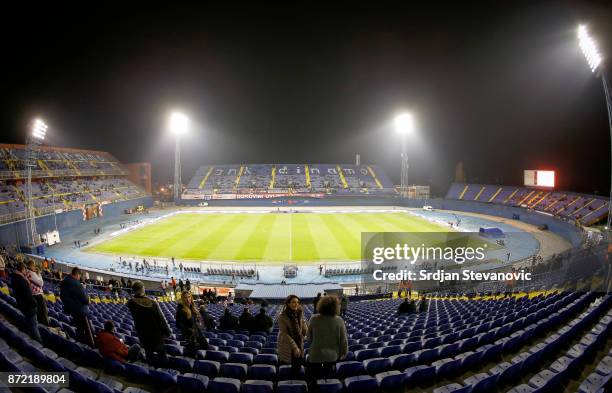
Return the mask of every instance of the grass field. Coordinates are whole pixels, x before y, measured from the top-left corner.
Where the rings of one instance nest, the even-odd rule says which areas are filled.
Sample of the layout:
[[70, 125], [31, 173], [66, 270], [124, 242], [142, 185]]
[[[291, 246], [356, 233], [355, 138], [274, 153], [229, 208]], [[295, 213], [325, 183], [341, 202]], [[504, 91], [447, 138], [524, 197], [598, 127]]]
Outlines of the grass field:
[[442, 232], [448, 229], [419, 218], [403, 213], [305, 213], [294, 214], [273, 213], [255, 214], [178, 214], [91, 247], [89, 251], [127, 255], [151, 256], [186, 259], [225, 261], [306, 262], [345, 260], [360, 260], [360, 241], [362, 232]]

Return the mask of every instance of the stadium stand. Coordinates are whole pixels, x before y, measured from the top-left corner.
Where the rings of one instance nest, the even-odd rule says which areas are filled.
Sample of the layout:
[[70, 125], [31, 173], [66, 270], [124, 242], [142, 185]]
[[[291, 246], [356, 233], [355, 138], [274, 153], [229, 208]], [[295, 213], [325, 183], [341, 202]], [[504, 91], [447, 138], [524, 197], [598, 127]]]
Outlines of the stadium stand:
[[[87, 205], [96, 204], [104, 204], [140, 198], [147, 195], [144, 191], [126, 179], [127, 173], [116, 158], [105, 152], [49, 147], [44, 146], [40, 151], [36, 166], [32, 172], [32, 183], [35, 213], [39, 216], [59, 211], [68, 211], [82, 208]], [[0, 197], [0, 224], [19, 220], [24, 217], [26, 204], [25, 177], [25, 147], [21, 145], [0, 145]]]
[[[321, 390], [356, 392], [370, 391], [501, 392], [558, 392], [573, 387], [580, 392], [599, 392], [608, 388], [612, 378], [611, 362], [612, 296], [595, 292], [567, 291], [561, 290], [474, 297], [431, 295], [427, 311], [405, 315], [396, 314], [400, 299], [350, 301], [345, 320], [349, 341], [349, 355], [336, 365], [336, 379], [317, 381]], [[124, 363], [103, 359], [98, 351], [76, 342], [76, 332], [72, 321], [64, 314], [56, 282], [47, 282], [50, 326], [39, 325], [43, 345], [34, 341], [20, 330], [23, 318], [11, 293], [11, 281], [2, 280], [0, 298], [0, 366], [7, 371], [67, 371], [70, 376], [70, 390], [79, 392], [190, 391], [203, 389], [214, 393], [252, 391], [303, 392], [305, 381], [290, 380], [288, 366], [280, 365], [276, 354], [278, 326], [276, 322], [271, 333], [242, 330], [228, 331], [214, 330], [205, 332], [211, 348], [197, 352], [193, 357], [185, 356], [185, 345], [174, 319], [176, 303], [163, 298], [158, 303], [174, 334], [164, 344], [169, 357], [168, 367], [156, 369], [140, 362]], [[98, 290], [89, 289], [91, 322], [97, 332], [107, 320], [114, 320], [118, 336], [128, 344], [138, 343], [132, 317], [126, 306], [123, 292], [115, 299], [103, 298]], [[208, 304], [208, 311], [217, 321], [224, 311], [225, 303]], [[281, 310], [281, 306], [270, 305], [266, 312], [275, 319]], [[237, 316], [245, 306], [229, 304], [229, 311]], [[305, 318], [313, 314], [312, 305], [305, 305]], [[248, 305], [252, 313], [259, 307]], [[58, 390], [40, 388], [41, 392]], [[7, 257], [11, 268], [13, 257]]]
[[549, 191], [520, 187], [453, 183], [446, 195], [446, 199], [482, 202], [531, 209], [550, 214], [560, 218], [579, 222], [584, 225], [591, 225], [600, 221], [607, 216], [608, 199], [602, 196], [580, 194], [560, 191]]
[[314, 193], [348, 195], [355, 194], [395, 194], [393, 184], [381, 168], [373, 165], [364, 165], [358, 166], [346, 164], [243, 164], [241, 165], [226, 165], [204, 166], [199, 168], [189, 182], [183, 194], [183, 199], [201, 199], [205, 196], [222, 199], [226, 196], [238, 194], [268, 193], [275, 194], [303, 194]]

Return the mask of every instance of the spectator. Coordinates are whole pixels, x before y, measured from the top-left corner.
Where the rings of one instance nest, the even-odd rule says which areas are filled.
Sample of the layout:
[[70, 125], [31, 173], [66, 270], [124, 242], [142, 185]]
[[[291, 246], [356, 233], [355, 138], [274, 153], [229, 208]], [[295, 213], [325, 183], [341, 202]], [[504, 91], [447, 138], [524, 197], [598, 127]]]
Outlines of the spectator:
[[348, 342], [346, 328], [343, 320], [337, 315], [340, 311], [340, 305], [337, 297], [333, 295], [323, 297], [318, 304], [317, 314], [313, 315], [310, 320], [308, 332], [308, 339], [311, 343], [309, 351], [308, 373], [308, 379], [311, 386], [314, 387], [317, 380], [322, 378], [327, 379], [333, 378], [333, 370], [336, 363], [344, 358], [348, 352]]
[[140, 347], [138, 344], [134, 344], [130, 347], [124, 344], [119, 338], [115, 336], [115, 327], [113, 321], [109, 320], [104, 323], [104, 329], [99, 332], [96, 337], [96, 345], [103, 357], [118, 361], [122, 363], [129, 361], [137, 361], [140, 355]]
[[247, 330], [251, 331], [253, 327], [253, 316], [251, 315], [248, 307], [245, 307], [239, 319], [239, 325], [241, 330]]
[[407, 314], [411, 314], [416, 312], [416, 308], [413, 300], [409, 300], [409, 298], [405, 297], [403, 302], [402, 302], [398, 308], [398, 315]]
[[225, 308], [224, 313], [224, 315], [220, 318], [219, 322], [219, 326], [221, 330], [236, 330], [238, 326], [239, 323], [238, 318], [231, 314], [228, 308]]
[[181, 293], [181, 298], [176, 313], [176, 326], [181, 332], [183, 340], [188, 341], [187, 348], [189, 355], [195, 355], [197, 350], [204, 350], [208, 349], [208, 343], [200, 328], [199, 317], [199, 313], [195, 306], [191, 293], [186, 290]]
[[205, 327], [207, 331], [211, 331], [215, 329], [216, 325], [216, 323], [213, 317], [209, 314], [207, 309], [205, 305], [203, 303], [200, 307], [200, 313], [202, 320], [202, 322]]
[[42, 342], [38, 328], [37, 311], [37, 304], [32, 294], [29, 282], [26, 276], [27, 272], [24, 263], [20, 261], [17, 265], [17, 268], [11, 276], [12, 283], [13, 295], [16, 300], [18, 309], [20, 310], [24, 317], [25, 326], [29, 335], [38, 342]]
[[272, 329], [273, 325], [273, 321], [271, 317], [267, 314], [265, 308], [262, 307], [257, 315], [253, 319], [253, 332], [265, 332], [270, 333]]
[[164, 346], [164, 338], [170, 337], [172, 333], [160, 308], [157, 302], [145, 296], [144, 284], [140, 281], [135, 281], [132, 286], [133, 297], [128, 301], [127, 306], [131, 313], [134, 321], [134, 325], [142, 347], [145, 351], [147, 362], [151, 365], [158, 367], [164, 367], [167, 363], [167, 358]]
[[28, 260], [28, 270], [26, 275], [29, 281], [33, 296], [36, 301], [37, 305], [37, 318], [38, 322], [43, 324], [47, 326], [49, 325], [47, 304], [43, 289], [44, 283], [43, 279], [39, 273], [34, 261], [35, 260]]
[[185, 283], [185, 288], [187, 291], [191, 291], [191, 284], [189, 279], [187, 279]]
[[428, 309], [428, 302], [425, 296], [422, 296], [419, 305], [418, 311], [419, 313], [426, 312]]
[[7, 278], [6, 267], [5, 261], [3, 256], [1, 254], [0, 256], [0, 279], [5, 279]]
[[262, 299], [261, 302], [261, 308], [266, 308], [270, 305], [269, 304], [266, 299]]
[[181, 293], [184, 291], [184, 284], [182, 280], [183, 279], [179, 279], [178, 285]]
[[89, 299], [82, 284], [80, 282], [82, 272], [78, 267], [74, 267], [70, 275], [66, 275], [60, 284], [60, 297], [63, 303], [64, 311], [69, 315], [71, 315], [75, 324], [81, 341], [94, 348], [94, 341], [91, 326], [89, 320]]
[[317, 295], [314, 300], [313, 303], [313, 307], [314, 313], [316, 313], [318, 302], [320, 301], [321, 297], [321, 293], [317, 293]]
[[340, 315], [343, 319], [348, 308], [348, 297], [345, 295], [341, 295], [340, 306]]
[[171, 285], [174, 293], [175, 291], [176, 293], [176, 289], [177, 285], [176, 281], [174, 277], [171, 277]]
[[308, 330], [306, 322], [303, 317], [303, 310], [300, 304], [299, 298], [295, 295], [290, 295], [285, 299], [284, 307], [278, 318], [279, 325], [278, 344], [278, 355], [279, 359], [282, 363], [291, 365], [291, 379], [300, 379], [299, 375], [301, 367], [304, 362], [304, 339]]

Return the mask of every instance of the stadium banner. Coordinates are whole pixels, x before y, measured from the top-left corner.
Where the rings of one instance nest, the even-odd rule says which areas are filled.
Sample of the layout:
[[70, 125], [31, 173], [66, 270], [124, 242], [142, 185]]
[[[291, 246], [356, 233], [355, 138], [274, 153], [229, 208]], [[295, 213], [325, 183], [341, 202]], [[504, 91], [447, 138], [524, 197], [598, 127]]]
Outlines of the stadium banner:
[[[583, 279], [591, 281], [606, 259], [604, 253], [598, 254], [592, 250], [586, 250], [581, 254], [564, 253], [555, 255], [545, 261], [538, 253], [540, 245], [532, 234], [525, 232], [505, 232], [498, 228], [480, 228], [480, 232], [399, 232], [361, 233], [361, 284], [367, 287], [378, 287], [390, 291], [411, 288], [422, 292], [439, 291], [462, 293], [477, 293], [489, 291], [503, 292], [514, 291], [517, 287], [534, 286], [542, 290], [554, 289], [561, 282], [575, 282], [576, 266], [580, 266], [580, 273]], [[571, 262], [577, 258], [585, 259], [578, 264]]]
[[325, 198], [325, 193], [238, 193], [236, 194], [184, 194], [180, 197], [185, 200], [234, 200], [257, 199], [270, 199], [292, 197], [319, 198]]

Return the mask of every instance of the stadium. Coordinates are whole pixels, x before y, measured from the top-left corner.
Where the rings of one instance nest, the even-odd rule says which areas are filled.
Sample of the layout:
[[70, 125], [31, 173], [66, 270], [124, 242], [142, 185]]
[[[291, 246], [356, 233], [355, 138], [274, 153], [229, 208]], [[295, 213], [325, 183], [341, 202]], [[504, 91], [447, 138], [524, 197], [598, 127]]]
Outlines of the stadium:
[[[326, 137], [321, 145], [315, 136], [279, 130], [269, 135], [256, 125], [257, 137], [250, 140], [238, 125], [250, 122], [247, 104], [235, 103], [233, 120], [222, 135], [204, 126], [199, 109], [163, 111], [163, 137], [156, 147], [136, 135], [142, 127], [119, 116], [127, 131], [87, 132], [80, 141], [53, 118], [37, 117], [28, 120], [25, 134], [6, 135], [0, 151], [0, 391], [165, 393], [184, 392], [236, 393], [493, 392], [606, 392], [612, 388], [612, 268], [610, 256], [611, 196], [597, 190], [609, 185], [610, 164], [595, 168], [603, 150], [596, 141], [610, 142], [600, 113], [590, 122], [581, 118], [577, 127], [596, 129], [586, 136], [590, 149], [572, 149], [578, 158], [566, 167], [567, 155], [551, 141], [559, 162], [544, 154], [528, 160], [534, 140], [504, 144], [501, 130], [486, 130], [500, 140], [493, 145], [445, 130], [440, 144], [423, 136], [426, 124], [435, 129], [436, 120], [402, 109], [366, 137]], [[582, 25], [572, 32], [581, 65], [603, 81], [606, 109], [612, 114], [605, 67], [590, 26]], [[454, 149], [469, 149], [467, 167], [479, 176], [466, 176], [463, 161], [453, 162]], [[439, 41], [405, 35], [411, 45], [438, 46]], [[270, 128], [280, 127], [283, 111], [269, 108]], [[220, 89], [239, 89], [217, 68]], [[136, 74], [153, 75], [163, 81], [166, 68], [156, 74], [141, 63]], [[281, 100], [269, 99], [283, 108], [299, 106], [299, 101], [279, 105], [292, 95], [284, 89]], [[254, 39], [271, 40], [249, 17]], [[320, 107], [319, 124], [340, 121]], [[230, 102], [209, 98], [202, 101], [217, 109]], [[203, 34], [214, 42], [220, 32], [209, 26]], [[134, 99], [133, 92], [120, 88], [125, 103]], [[284, 51], [303, 59], [300, 46]], [[338, 104], [332, 110], [352, 112], [355, 108]], [[58, 92], [58, 105], [74, 110]], [[543, 118], [558, 116], [537, 106]], [[266, 86], [289, 77], [273, 75]], [[189, 62], [198, 57], [195, 49], [188, 51]], [[559, 134], [569, 135], [558, 118]], [[381, 20], [396, 20], [385, 11]], [[350, 37], [362, 37], [359, 26]], [[436, 156], [433, 165], [422, 156]], [[244, 48], [254, 45], [243, 37]], [[266, 91], [255, 95], [266, 101]], [[463, 137], [474, 146], [461, 145]], [[401, 72], [388, 77], [401, 80]], [[431, 153], [444, 147], [446, 154]]]

